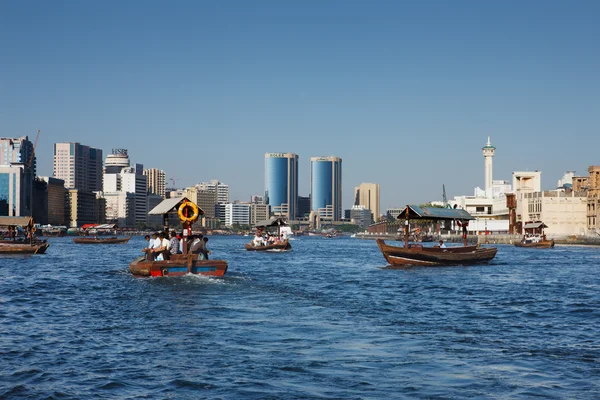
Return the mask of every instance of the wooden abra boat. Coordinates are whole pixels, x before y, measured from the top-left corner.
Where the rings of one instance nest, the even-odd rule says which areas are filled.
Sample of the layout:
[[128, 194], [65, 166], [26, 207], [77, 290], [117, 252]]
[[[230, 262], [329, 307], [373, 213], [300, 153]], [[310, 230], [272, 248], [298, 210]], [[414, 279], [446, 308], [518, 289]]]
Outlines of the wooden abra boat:
[[73, 242], [79, 244], [123, 244], [127, 243], [130, 239], [130, 237], [111, 237], [107, 238], [95, 237], [80, 237], [78, 238], [73, 238]]
[[[423, 266], [458, 265], [468, 265], [488, 262], [494, 258], [497, 252], [497, 248], [482, 248], [478, 246], [467, 246], [466, 242], [468, 221], [474, 218], [469, 213], [461, 209], [450, 209], [413, 206], [406, 207], [398, 217], [398, 219], [405, 219], [405, 242], [403, 247], [386, 245], [384, 240], [377, 238], [377, 243], [381, 252], [389, 264], [396, 266], [406, 266], [410, 265]], [[463, 229], [463, 247], [447, 247], [443, 246], [425, 247], [420, 244], [409, 244], [410, 219], [443, 220], [458, 220]]]
[[0, 244], [0, 254], [44, 254], [48, 247], [49, 247], [49, 243], [46, 242], [29, 244], [30, 243], [20, 243], [16, 242], [18, 243], [8, 244], [4, 243]]
[[129, 269], [132, 274], [137, 277], [174, 277], [188, 274], [203, 275], [217, 277], [223, 277], [228, 268], [227, 262], [223, 260], [199, 260], [199, 254], [188, 253], [187, 242], [187, 238], [191, 236], [192, 230], [192, 225], [204, 212], [188, 199], [185, 197], [181, 198], [170, 198], [164, 200], [148, 213], [151, 215], [163, 215], [164, 232], [169, 233], [168, 214], [174, 210], [178, 210], [178, 214], [183, 226], [182, 238], [183, 242], [183, 254], [175, 254], [169, 256], [169, 260], [153, 261], [148, 261], [145, 256], [138, 258], [130, 263]]
[[[245, 246], [246, 250], [251, 251], [288, 251], [292, 249], [292, 247], [288, 239], [282, 240], [281, 227], [288, 225], [282, 218], [275, 217], [264, 221], [259, 222], [255, 225], [256, 231], [256, 236], [250, 243], [246, 243]], [[270, 243], [266, 242], [262, 237], [264, 231], [266, 231], [269, 236], [275, 236], [275, 231], [271, 234], [270, 230], [273, 231], [277, 228], [276, 237], [276, 242]]]
[[[46, 240], [42, 241], [36, 238], [34, 238], [35, 228], [34, 220], [30, 217], [27, 216], [19, 217], [4, 216], [0, 218], [0, 226], [4, 227], [8, 227], [8, 239], [0, 240], [0, 254], [44, 254], [50, 244]], [[17, 227], [21, 227], [25, 233], [26, 231], [26, 237], [17, 237]]]
[[545, 235], [543, 231], [547, 226], [542, 222], [537, 222], [529, 222], [524, 225], [524, 228], [526, 233], [521, 242], [513, 243], [517, 247], [540, 248], [554, 248], [554, 239], [548, 240]]
[[497, 248], [481, 248], [477, 246], [451, 247], [446, 248], [432, 247], [425, 247], [419, 244], [411, 244], [407, 247], [402, 247], [387, 245], [383, 239], [377, 239], [376, 241], [382, 253], [390, 265], [415, 265], [422, 266], [455, 265], [485, 263], [493, 259], [497, 253]]
[[[85, 236], [81, 237], [73, 238], [73, 242], [77, 244], [123, 244], [127, 243], [130, 239], [130, 237], [117, 237], [117, 232], [118, 226], [115, 224], [88, 224], [82, 227]], [[111, 237], [101, 237], [97, 235], [91, 236], [87, 236], [87, 233], [91, 230], [96, 232], [99, 234], [107, 232], [114, 231], [115, 236]]]
[[269, 244], [262, 246], [255, 246], [250, 243], [246, 243], [245, 246], [246, 250], [251, 251], [284, 251], [291, 250], [291, 245], [287, 239], [279, 243]]
[[164, 261], [146, 261], [145, 257], [139, 258], [130, 263], [130, 272], [134, 275], [140, 277], [169, 277], [180, 276], [188, 274], [197, 274], [218, 277], [222, 277], [226, 273], [228, 266], [227, 262], [222, 260], [198, 260], [198, 254], [180, 254], [171, 256], [170, 260]]

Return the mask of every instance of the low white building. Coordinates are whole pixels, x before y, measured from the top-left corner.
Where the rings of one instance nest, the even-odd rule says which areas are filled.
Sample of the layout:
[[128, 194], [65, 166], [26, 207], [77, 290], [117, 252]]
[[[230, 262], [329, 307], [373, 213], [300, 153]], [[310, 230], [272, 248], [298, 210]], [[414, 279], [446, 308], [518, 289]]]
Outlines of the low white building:
[[225, 214], [222, 216], [225, 226], [242, 225], [250, 225], [250, 204], [246, 203], [229, 203], [225, 204], [222, 204], [222, 211]]

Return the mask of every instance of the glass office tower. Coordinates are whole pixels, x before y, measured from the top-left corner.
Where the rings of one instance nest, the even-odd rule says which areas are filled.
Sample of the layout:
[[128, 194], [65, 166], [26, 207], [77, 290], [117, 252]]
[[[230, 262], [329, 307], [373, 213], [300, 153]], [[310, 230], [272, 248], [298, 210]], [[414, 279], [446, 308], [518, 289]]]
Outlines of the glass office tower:
[[329, 218], [334, 221], [339, 221], [342, 217], [342, 158], [332, 156], [328, 157], [311, 157], [311, 211], [317, 211], [322, 218]]
[[298, 155], [291, 153], [265, 153], [265, 201], [269, 206], [273, 215], [283, 216], [290, 220], [295, 219], [298, 199]]

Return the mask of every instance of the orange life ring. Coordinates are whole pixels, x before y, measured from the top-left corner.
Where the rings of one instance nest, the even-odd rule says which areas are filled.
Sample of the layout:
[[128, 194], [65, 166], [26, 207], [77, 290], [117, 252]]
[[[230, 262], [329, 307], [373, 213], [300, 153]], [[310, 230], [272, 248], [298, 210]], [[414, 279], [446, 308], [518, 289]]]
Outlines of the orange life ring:
[[[195, 222], [198, 218], [199, 214], [199, 210], [197, 206], [193, 202], [187, 201], [185, 201], [179, 206], [178, 211], [178, 215], [181, 221], [184, 222]], [[187, 217], [184, 213], [184, 212], [188, 206], [192, 209], [192, 215]]]

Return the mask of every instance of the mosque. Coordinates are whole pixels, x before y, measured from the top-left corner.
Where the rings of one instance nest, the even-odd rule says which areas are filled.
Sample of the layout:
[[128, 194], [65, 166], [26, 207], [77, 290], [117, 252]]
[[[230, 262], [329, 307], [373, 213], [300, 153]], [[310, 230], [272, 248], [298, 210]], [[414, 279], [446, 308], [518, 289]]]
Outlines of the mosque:
[[491, 139], [488, 135], [487, 143], [482, 149], [484, 160], [484, 188], [475, 187], [473, 196], [457, 196], [447, 202], [450, 206], [465, 209], [476, 219], [468, 225], [469, 231], [473, 233], [509, 233], [509, 210], [507, 206], [506, 194], [524, 191], [541, 191], [541, 171], [512, 172], [512, 184], [507, 180], [493, 180], [493, 159], [496, 149], [491, 143]]

